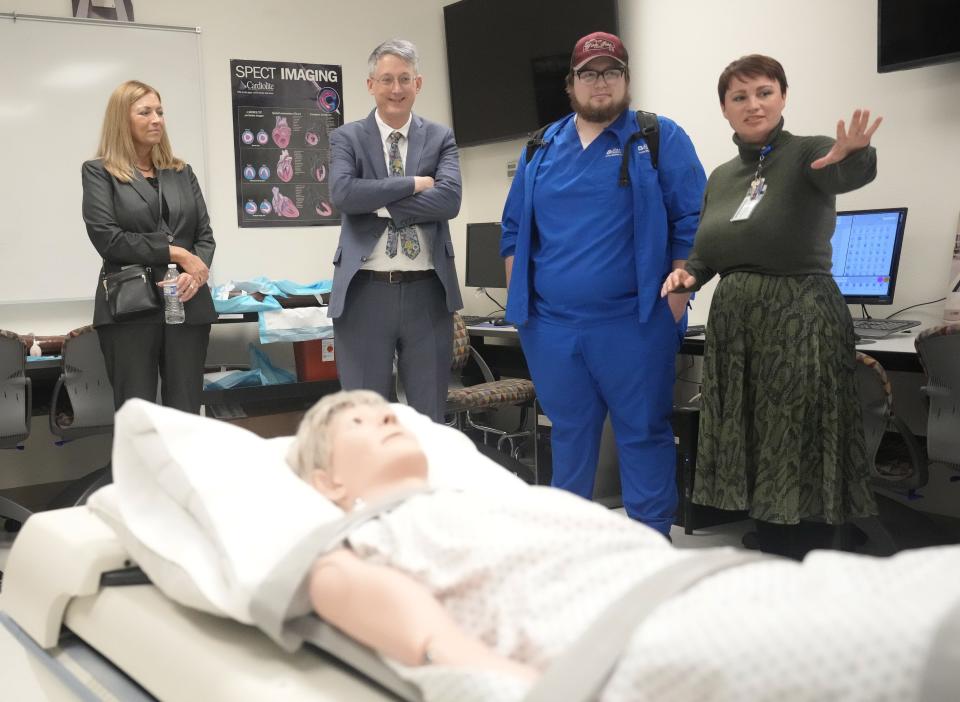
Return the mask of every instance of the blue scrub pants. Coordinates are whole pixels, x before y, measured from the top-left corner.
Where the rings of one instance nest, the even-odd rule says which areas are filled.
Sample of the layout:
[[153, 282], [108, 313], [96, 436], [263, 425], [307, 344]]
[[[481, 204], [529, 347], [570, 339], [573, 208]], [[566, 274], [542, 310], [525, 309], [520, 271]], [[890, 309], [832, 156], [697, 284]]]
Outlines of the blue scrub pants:
[[603, 424], [609, 410], [617, 446], [624, 506], [628, 515], [667, 535], [677, 507], [675, 472], [676, 455], [671, 420], [676, 355], [681, 337], [666, 303], [658, 304], [647, 323], [640, 323], [636, 316], [576, 327], [554, 324], [532, 315], [527, 323], [519, 328], [519, 335], [541, 406], [552, 423], [553, 486], [592, 499]]

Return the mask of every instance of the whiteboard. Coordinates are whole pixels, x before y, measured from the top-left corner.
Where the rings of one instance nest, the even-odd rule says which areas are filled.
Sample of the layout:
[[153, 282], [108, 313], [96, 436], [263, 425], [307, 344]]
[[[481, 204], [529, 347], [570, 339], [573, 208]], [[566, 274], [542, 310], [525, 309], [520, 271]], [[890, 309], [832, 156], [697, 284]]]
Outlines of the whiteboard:
[[204, 184], [205, 160], [203, 97], [199, 29], [0, 13], [0, 136], [0, 190], [3, 206], [0, 216], [0, 304], [92, 299], [101, 261], [87, 235], [81, 212], [81, 164], [95, 155], [108, 96], [123, 80], [138, 79], [158, 89], [167, 116], [167, 129], [175, 154], [190, 163]]

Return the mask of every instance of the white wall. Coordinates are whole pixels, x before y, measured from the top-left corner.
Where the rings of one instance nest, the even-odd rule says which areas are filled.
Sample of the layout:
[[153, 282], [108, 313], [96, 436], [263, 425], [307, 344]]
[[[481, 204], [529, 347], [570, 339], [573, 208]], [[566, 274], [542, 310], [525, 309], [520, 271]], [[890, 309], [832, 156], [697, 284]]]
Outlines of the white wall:
[[[910, 209], [895, 308], [873, 310], [880, 315], [897, 308], [943, 296], [960, 206], [960, 63], [881, 75], [875, 70], [876, 0], [816, 0], [758, 3], [741, 0], [620, 0], [621, 32], [630, 50], [634, 104], [672, 117], [689, 132], [708, 171], [735, 155], [728, 126], [719, 113], [715, 79], [730, 60], [749, 52], [769, 53], [783, 62], [790, 83], [786, 127], [797, 134], [832, 134], [837, 119], [848, 118], [854, 107], [867, 106], [886, 119], [874, 141], [879, 151], [879, 176], [872, 185], [838, 199], [843, 209], [906, 205]], [[251, 0], [137, 0], [136, 13], [138, 22], [201, 26], [207, 118], [208, 182], [206, 193], [218, 243], [214, 280], [264, 275], [307, 281], [329, 276], [338, 228], [240, 229], [236, 225], [228, 61], [233, 57], [343, 64], [346, 120], [362, 118], [372, 105], [364, 86], [365, 59], [373, 45], [388, 36], [404, 36], [418, 43], [423, 57], [424, 88], [417, 101], [417, 112], [447, 124], [450, 116], [441, 7], [451, 0], [421, 0], [401, 6], [386, 0], [367, 0], [361, 3], [297, 0], [264, 3]], [[518, 156], [523, 139], [461, 150], [465, 202], [452, 226], [462, 281], [465, 222], [499, 220], [507, 190], [506, 163]], [[23, 332], [59, 333], [90, 320], [89, 304], [24, 306], [1, 324]], [[0, 10], [68, 16], [69, 0], [0, 0]], [[262, 267], [256, 250], [268, 246], [279, 252], [271, 257], [286, 262], [275, 270]], [[466, 312], [485, 313], [494, 305], [466, 290]], [[693, 321], [705, 321], [710, 289], [695, 306]], [[939, 318], [940, 304], [926, 308], [931, 320]], [[98, 129], [100, 125], [70, 125], [77, 129]]]

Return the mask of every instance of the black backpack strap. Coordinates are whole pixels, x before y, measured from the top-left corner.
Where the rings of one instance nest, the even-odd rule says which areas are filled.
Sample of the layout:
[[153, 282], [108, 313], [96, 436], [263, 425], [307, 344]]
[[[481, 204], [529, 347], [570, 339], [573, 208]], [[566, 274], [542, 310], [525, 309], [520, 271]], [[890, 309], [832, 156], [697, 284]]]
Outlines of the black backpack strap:
[[643, 111], [637, 111], [636, 115], [638, 125], [641, 134], [647, 143], [650, 153], [652, 167], [656, 170], [658, 167], [659, 143], [659, 124], [657, 116], [655, 113]]
[[621, 163], [619, 183], [622, 187], [630, 184], [629, 171], [629, 160], [633, 144], [641, 138], [645, 140], [649, 150], [652, 168], [658, 170], [659, 140], [659, 122], [655, 113], [638, 110], [636, 116], [638, 131], [632, 134], [625, 145]]
[[552, 123], [543, 126], [539, 129], [531, 136], [526, 145], [526, 163], [529, 164], [536, 151], [544, 145], [543, 136]]

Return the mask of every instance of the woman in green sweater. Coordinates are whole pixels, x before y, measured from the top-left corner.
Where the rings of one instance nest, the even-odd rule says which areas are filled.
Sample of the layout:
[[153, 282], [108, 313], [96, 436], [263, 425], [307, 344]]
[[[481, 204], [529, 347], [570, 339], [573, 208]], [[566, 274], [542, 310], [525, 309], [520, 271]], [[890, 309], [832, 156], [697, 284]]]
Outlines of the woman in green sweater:
[[869, 125], [869, 110], [855, 110], [848, 129], [841, 119], [835, 140], [823, 136], [799, 137], [782, 130], [787, 84], [781, 63], [767, 56], [749, 55], [731, 63], [720, 76], [718, 90], [722, 112], [734, 130], [739, 155], [715, 169], [709, 179], [694, 248], [684, 268], [673, 271], [664, 282], [662, 293], [696, 291], [716, 274], [722, 275], [710, 308], [703, 373], [703, 399], [693, 501], [729, 510], [747, 510], [756, 521], [759, 546], [765, 550], [801, 558], [809, 546], [796, 525], [808, 518], [834, 525], [877, 512], [869, 481], [855, 381], [855, 338], [849, 311], [831, 276], [831, 239], [835, 224], [835, 196], [870, 183], [876, 175], [876, 150], [868, 144], [881, 119]]

